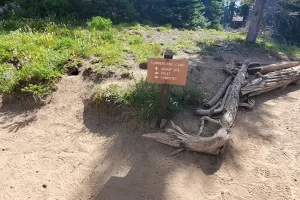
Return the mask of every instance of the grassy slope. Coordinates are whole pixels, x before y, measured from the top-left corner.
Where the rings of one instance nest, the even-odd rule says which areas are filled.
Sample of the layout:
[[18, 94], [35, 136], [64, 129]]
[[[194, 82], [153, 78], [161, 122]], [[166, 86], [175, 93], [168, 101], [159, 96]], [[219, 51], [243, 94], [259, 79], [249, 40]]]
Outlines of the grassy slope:
[[[195, 31], [171, 29], [168, 27], [161, 27], [155, 28], [147, 26], [142, 26], [138, 24], [134, 26], [128, 27], [122, 24], [114, 27], [106, 27], [101, 30], [97, 30], [90, 28], [84, 28], [66, 23], [56, 23], [49, 20], [33, 19], [20, 19], [16, 20], [0, 20], [0, 92], [4, 93], [21, 92], [31, 94], [35, 96], [42, 97], [55, 90], [55, 80], [66, 72], [66, 68], [83, 59], [90, 58], [93, 62], [98, 63], [96, 71], [101, 71], [106, 68], [123, 68], [129, 54], [139, 63], [145, 63], [148, 58], [162, 56], [163, 51], [168, 50], [178, 53], [182, 51], [186, 51], [192, 53], [213, 53], [217, 50], [215, 44], [232, 44], [237, 47], [246, 44], [242, 41], [246, 38], [243, 34], [210, 30], [201, 30]], [[147, 84], [146, 82], [139, 82], [133, 91], [118, 92], [115, 86], [110, 87], [110, 91], [97, 91], [96, 99], [106, 100], [107, 93], [113, 94], [113, 98], [124, 104], [132, 105], [144, 109], [144, 118], [149, 119], [158, 109], [157, 86]], [[188, 89], [178, 91], [172, 90], [171, 95], [174, 101], [169, 107], [171, 111], [175, 110], [190, 101], [194, 102], [201, 97], [201, 93]], [[268, 42], [260, 39], [253, 47], [278, 53], [280, 52], [300, 57], [300, 49], [296, 47], [292, 47], [285, 45]], [[144, 103], [147, 99], [155, 99], [147, 104], [150, 108], [143, 108]]]

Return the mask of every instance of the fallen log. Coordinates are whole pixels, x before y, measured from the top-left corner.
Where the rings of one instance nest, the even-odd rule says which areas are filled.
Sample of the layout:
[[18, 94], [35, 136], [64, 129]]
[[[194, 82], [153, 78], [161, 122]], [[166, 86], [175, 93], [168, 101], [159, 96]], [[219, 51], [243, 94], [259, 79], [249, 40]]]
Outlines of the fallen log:
[[213, 98], [206, 103], [205, 104], [206, 107], [210, 108], [212, 107], [222, 98], [226, 91], [228, 87], [231, 83], [233, 78], [233, 76], [229, 76], [222, 85], [221, 87]]
[[181, 130], [181, 129], [172, 122], [173, 129], [167, 129], [166, 132], [168, 133], [157, 132], [159, 133], [152, 133], [143, 135], [144, 137], [153, 139], [161, 143], [169, 145], [173, 147], [182, 148], [197, 152], [201, 152], [216, 155], [223, 153], [224, 149], [226, 146], [228, 138], [227, 130], [223, 128], [221, 128], [211, 137], [204, 137], [192, 135], [190, 135]]
[[260, 72], [261, 74], [265, 74], [276, 71], [293, 67], [300, 65], [300, 62], [281, 62], [283, 63], [279, 63], [263, 66], [255, 65], [251, 66], [248, 68], [248, 72], [249, 74], [253, 74], [257, 72]]
[[[228, 133], [231, 127], [234, 123], [238, 108], [239, 104], [240, 92], [241, 88], [246, 76], [249, 62], [247, 60], [242, 66], [233, 81], [231, 86], [227, 89], [228, 91], [228, 95], [224, 102], [224, 113], [220, 120], [216, 120], [209, 117], [203, 117], [201, 120], [201, 125], [199, 131], [197, 135], [191, 135], [184, 132], [181, 128], [177, 126], [172, 122], [173, 129], [166, 129], [166, 133], [159, 132], [157, 133], [153, 133], [142, 135], [145, 137], [153, 139], [161, 143], [169, 145], [174, 147], [183, 148], [194, 151], [199, 152], [217, 155], [222, 154], [227, 144], [229, 138]], [[219, 127], [218, 131], [210, 137], [201, 137], [201, 135], [205, 125], [205, 121], [209, 121], [218, 125]]]
[[223, 101], [218, 102], [215, 106], [210, 109], [206, 110], [202, 109], [197, 109], [195, 112], [196, 115], [201, 116], [211, 116], [215, 115], [220, 114], [223, 112], [224, 108], [228, 95], [229, 92], [231, 88], [230, 85], [227, 89], [227, 90], [222, 100]]
[[293, 82], [300, 80], [300, 65], [298, 66], [289, 68], [277, 71], [271, 72], [260, 77], [255, 79], [250, 80], [249, 83], [242, 87], [241, 91], [241, 95], [245, 98], [268, 92], [277, 88], [283, 87]]

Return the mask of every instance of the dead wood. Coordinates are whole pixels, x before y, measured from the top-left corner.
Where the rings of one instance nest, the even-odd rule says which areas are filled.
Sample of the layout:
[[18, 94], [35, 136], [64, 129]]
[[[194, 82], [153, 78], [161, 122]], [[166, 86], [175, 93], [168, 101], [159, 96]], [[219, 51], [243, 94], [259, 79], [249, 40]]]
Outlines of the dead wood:
[[221, 122], [224, 128], [229, 129], [234, 123], [235, 118], [237, 113], [240, 97], [240, 92], [241, 88], [246, 76], [249, 63], [247, 60], [242, 66], [233, 81], [231, 86], [230, 91], [224, 107], [224, 113], [221, 118]]
[[226, 146], [228, 138], [227, 130], [221, 128], [211, 137], [201, 137], [187, 134], [187, 133], [178, 131], [175, 124], [172, 123], [174, 129], [168, 129], [166, 134], [161, 132], [148, 134], [143, 135], [144, 137], [153, 139], [161, 143], [169, 145], [175, 147], [187, 149], [193, 151], [206, 153], [210, 154], [217, 155], [221, 154]]
[[221, 87], [213, 98], [206, 103], [205, 106], [209, 108], [213, 107], [218, 101], [222, 98], [231, 82], [232, 82], [233, 76], [229, 76], [231, 77], [228, 77], [222, 85]]
[[260, 72], [261, 74], [265, 74], [276, 71], [289, 68], [294, 67], [300, 65], [300, 62], [281, 62], [283, 63], [278, 63], [270, 65], [264, 66], [262, 67]]
[[231, 88], [231, 87], [230, 85], [227, 89], [225, 94], [221, 102], [220, 100], [215, 106], [210, 109], [206, 110], [202, 109], [197, 109], [195, 112], [196, 115], [201, 116], [211, 116], [221, 114], [223, 112], [227, 97], [228, 97], [229, 92]]
[[267, 74], [261, 76], [261, 77], [250, 80], [249, 83], [242, 88], [241, 91], [242, 96], [245, 98], [268, 92], [277, 88], [279, 88], [287, 85], [293, 82], [300, 80], [300, 65], [298, 66], [289, 68], [277, 71], [271, 72]]
[[[224, 99], [224, 113], [220, 120], [216, 120], [209, 117], [204, 117], [201, 119], [201, 123], [198, 135], [191, 135], [184, 132], [181, 128], [177, 126], [172, 122], [172, 129], [166, 129], [166, 133], [159, 132], [157, 133], [153, 133], [142, 135], [145, 137], [153, 139], [161, 143], [169, 145], [174, 147], [183, 148], [193, 151], [211, 154], [218, 155], [223, 153], [225, 147], [226, 147], [229, 136], [228, 137], [228, 132], [231, 127], [234, 123], [239, 103], [239, 96], [242, 84], [245, 79], [249, 62], [245, 62], [240, 69], [238, 73], [234, 79], [231, 86], [227, 89], [228, 93]], [[205, 125], [205, 121], [209, 121], [216, 124], [220, 127], [217, 132], [210, 137], [201, 137], [201, 135]]]

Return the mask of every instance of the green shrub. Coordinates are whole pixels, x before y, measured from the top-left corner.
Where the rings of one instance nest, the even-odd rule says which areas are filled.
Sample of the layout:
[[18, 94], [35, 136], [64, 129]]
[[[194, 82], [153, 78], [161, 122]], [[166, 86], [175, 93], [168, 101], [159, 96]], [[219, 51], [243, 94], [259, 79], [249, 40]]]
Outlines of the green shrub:
[[163, 26], [157, 27], [157, 31], [164, 32], [168, 31], [168, 30], [172, 29], [172, 24], [168, 24]]
[[125, 92], [116, 84], [110, 84], [106, 89], [102, 89], [99, 87], [96, 88], [94, 95], [94, 101], [97, 101], [111, 105], [115, 105], [115, 104], [119, 105], [123, 105], [126, 102], [124, 98]]
[[[149, 83], [144, 80], [139, 80], [132, 88], [125, 90], [116, 84], [112, 84], [105, 89], [96, 88], [93, 101], [105, 103], [109, 105], [114, 105], [131, 107], [136, 109], [139, 113], [139, 118], [143, 121], [149, 121], [154, 117], [159, 114], [160, 106], [160, 84], [155, 84]], [[189, 87], [185, 87], [171, 86], [169, 91], [168, 114], [170, 116], [179, 111], [183, 108], [188, 105], [198, 105], [201, 101], [203, 97], [202, 91], [194, 88]]]
[[52, 86], [42, 85], [28, 84], [28, 85], [21, 89], [21, 91], [25, 92], [26, 93], [32, 94], [35, 97], [42, 98], [49, 94], [50, 93], [54, 90], [54, 87]]
[[112, 28], [112, 21], [109, 19], [107, 19], [102, 17], [96, 16], [98, 17], [94, 17], [87, 23], [88, 27], [93, 29], [100, 30], [108, 30]]
[[160, 57], [162, 53], [162, 46], [159, 44], [153, 44], [141, 43], [143, 44], [138, 44], [132, 45], [130, 46], [130, 50], [133, 54], [135, 58], [139, 63], [146, 62], [148, 58], [153, 58]]
[[[145, 80], [141, 80], [137, 82], [133, 89], [129, 90], [124, 97], [128, 105], [132, 107], [136, 108], [140, 110], [140, 118], [146, 121], [150, 120], [155, 116], [159, 114], [160, 106], [160, 84], [155, 84], [149, 83]], [[174, 114], [176, 112], [181, 110], [184, 106], [191, 105], [198, 105], [202, 99], [203, 95], [202, 91], [189, 87], [180, 87], [171, 85], [169, 93], [168, 112], [169, 116]]]
[[5, 64], [0, 64], [0, 92], [3, 93], [9, 93], [13, 91], [15, 87], [18, 83], [19, 82], [18, 73], [16, 69], [16, 68], [11, 65]]

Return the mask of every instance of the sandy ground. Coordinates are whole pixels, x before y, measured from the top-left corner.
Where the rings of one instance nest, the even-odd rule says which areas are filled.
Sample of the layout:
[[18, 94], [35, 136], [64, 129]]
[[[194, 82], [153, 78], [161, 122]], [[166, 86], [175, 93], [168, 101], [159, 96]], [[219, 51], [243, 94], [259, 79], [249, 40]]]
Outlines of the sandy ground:
[[[1, 102], [0, 108], [0, 199], [12, 200], [17, 199], [51, 199], [144, 200], [159, 200], [244, 199], [248, 200], [253, 199], [300, 199], [300, 116], [300, 85], [290, 85], [284, 90], [279, 90], [260, 96], [256, 98], [257, 104], [253, 111], [240, 111], [236, 121], [236, 125], [232, 130], [230, 142], [224, 155], [218, 157], [189, 152], [185, 152], [173, 157], [169, 154], [175, 149], [141, 137], [143, 133], [150, 131], [151, 127], [146, 127], [129, 120], [124, 123], [122, 117], [110, 118], [90, 108], [85, 100], [91, 89], [91, 83], [83, 80], [80, 76], [62, 78], [50, 104], [38, 109], [29, 109], [12, 102]], [[174, 120], [188, 132], [196, 132], [199, 127], [199, 118], [191, 115], [189, 109], [177, 116]], [[223, 81], [217, 77], [208, 79], [203, 71], [200, 75], [214, 86], [202, 85], [209, 95], [214, 92]], [[201, 62], [195, 58], [194, 63], [199, 61], [197, 70], [202, 71]], [[220, 70], [221, 63], [209, 70]]]

